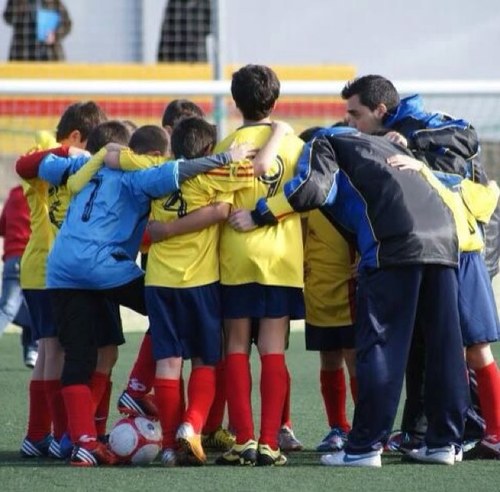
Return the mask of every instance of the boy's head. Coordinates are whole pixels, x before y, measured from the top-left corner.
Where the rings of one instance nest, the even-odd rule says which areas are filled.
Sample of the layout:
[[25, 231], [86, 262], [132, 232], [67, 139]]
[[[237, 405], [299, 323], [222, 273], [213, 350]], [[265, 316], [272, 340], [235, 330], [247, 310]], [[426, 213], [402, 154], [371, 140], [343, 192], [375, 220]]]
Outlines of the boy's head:
[[71, 104], [64, 112], [59, 121], [56, 131], [56, 139], [59, 143], [63, 143], [67, 145], [81, 148], [85, 148], [86, 142], [91, 131], [100, 124], [106, 121], [107, 118], [103, 110], [93, 101]]
[[109, 143], [116, 143], [124, 146], [128, 146], [131, 135], [130, 129], [122, 121], [112, 120], [102, 123], [92, 130], [88, 137], [86, 144], [86, 150], [93, 154], [99, 151], [103, 147]]
[[165, 109], [162, 118], [162, 127], [170, 134], [172, 133], [173, 129], [180, 120], [187, 117], [195, 117], [204, 118], [205, 116], [204, 112], [198, 105], [187, 99], [177, 99], [170, 102]]
[[379, 75], [366, 75], [354, 79], [348, 82], [342, 90], [341, 95], [346, 102], [347, 110], [347, 120], [350, 126], [356, 127], [359, 131], [370, 134], [379, 130], [383, 127], [383, 120], [387, 114], [393, 112], [400, 102], [400, 97], [395, 87], [391, 81]]
[[176, 158], [182, 158], [191, 159], [209, 155], [215, 145], [217, 137], [215, 126], [209, 123], [204, 119], [196, 117], [190, 117], [182, 120], [176, 125], [171, 136], [171, 146], [173, 154]]
[[135, 130], [130, 138], [129, 145], [130, 149], [137, 154], [161, 155], [162, 156], [166, 155], [169, 145], [167, 133], [164, 129], [155, 125], [144, 125]]
[[280, 94], [280, 83], [278, 77], [272, 69], [263, 65], [247, 65], [236, 71], [232, 76], [231, 91], [233, 99], [245, 120], [258, 121], [265, 119], [272, 113], [276, 102]]

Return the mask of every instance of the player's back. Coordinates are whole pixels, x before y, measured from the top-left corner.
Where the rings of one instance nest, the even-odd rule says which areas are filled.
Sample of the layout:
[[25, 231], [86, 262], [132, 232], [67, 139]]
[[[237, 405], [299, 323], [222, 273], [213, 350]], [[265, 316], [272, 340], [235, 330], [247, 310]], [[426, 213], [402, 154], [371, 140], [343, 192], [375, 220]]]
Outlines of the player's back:
[[131, 280], [142, 273], [134, 262], [149, 213], [149, 197], [142, 193], [136, 193], [131, 185], [131, 173], [103, 168], [91, 180], [72, 200], [64, 222], [49, 257], [48, 287], [83, 288], [106, 288], [118, 285], [125, 280]]
[[[263, 227], [249, 233], [243, 234], [234, 230], [227, 225], [222, 228], [220, 252], [221, 262], [221, 283], [229, 285], [235, 285], [253, 282], [269, 285], [277, 285], [303, 287], [302, 264], [303, 254], [302, 250], [300, 218], [297, 214], [275, 227]], [[233, 205], [235, 209], [242, 208], [253, 209], [259, 198], [273, 196], [281, 191], [285, 183], [293, 177], [296, 164], [303, 147], [303, 141], [291, 134], [283, 138], [276, 158], [269, 170], [261, 177], [254, 179], [253, 186], [239, 191], [235, 193]], [[260, 149], [267, 141], [271, 132], [270, 124], [257, 124], [242, 127], [222, 141], [216, 148], [216, 152], [227, 149], [232, 142], [247, 142]]]

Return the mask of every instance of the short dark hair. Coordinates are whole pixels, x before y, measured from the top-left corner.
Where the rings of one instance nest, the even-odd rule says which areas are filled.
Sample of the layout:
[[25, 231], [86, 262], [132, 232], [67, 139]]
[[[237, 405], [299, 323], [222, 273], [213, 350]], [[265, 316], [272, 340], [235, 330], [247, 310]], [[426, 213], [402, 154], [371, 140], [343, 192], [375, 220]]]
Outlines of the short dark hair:
[[280, 82], [275, 72], [269, 67], [262, 65], [254, 65], [248, 64], [232, 74], [231, 92], [233, 100], [245, 119], [252, 121], [258, 121], [265, 118], [270, 115], [273, 109], [274, 105], [280, 94]]
[[86, 148], [91, 154], [95, 154], [97, 152], [108, 143], [115, 143], [126, 146], [128, 145], [131, 136], [131, 132], [127, 126], [122, 121], [114, 120], [110, 120], [99, 125], [91, 131], [87, 139]]
[[67, 107], [59, 120], [56, 131], [56, 140], [59, 142], [68, 137], [72, 132], [76, 130], [80, 132], [82, 141], [87, 140], [91, 131], [100, 124], [107, 121], [107, 117], [102, 108], [93, 101], [75, 103]]
[[366, 75], [354, 79], [348, 82], [342, 90], [341, 97], [346, 100], [357, 94], [362, 105], [367, 106], [370, 110], [374, 110], [379, 104], [384, 104], [389, 112], [394, 109], [400, 104], [400, 97], [393, 83], [384, 77], [379, 75]]
[[132, 135], [129, 142], [129, 146], [132, 151], [138, 154], [145, 154], [151, 152], [159, 152], [162, 156], [166, 154], [168, 147], [168, 137], [164, 129], [155, 125], [144, 125], [135, 130]]
[[162, 118], [162, 125], [165, 129], [166, 125], [174, 128], [178, 121], [186, 117], [190, 117], [194, 116], [204, 118], [205, 116], [204, 112], [198, 105], [191, 101], [186, 99], [175, 99], [168, 104], [165, 109]]
[[190, 159], [204, 156], [208, 154], [216, 143], [217, 136], [216, 127], [202, 118], [194, 117], [189, 117], [181, 120], [174, 128], [171, 137], [171, 148], [173, 153], [176, 158], [182, 158]]

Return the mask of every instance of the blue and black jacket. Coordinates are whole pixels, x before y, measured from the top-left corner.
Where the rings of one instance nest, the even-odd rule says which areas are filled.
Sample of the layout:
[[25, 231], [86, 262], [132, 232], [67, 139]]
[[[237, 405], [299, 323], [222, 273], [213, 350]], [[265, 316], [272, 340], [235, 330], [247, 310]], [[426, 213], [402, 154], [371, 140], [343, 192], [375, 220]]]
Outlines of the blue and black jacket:
[[[414, 95], [402, 99], [396, 110], [386, 115], [383, 123], [386, 128], [399, 132], [408, 139], [408, 146], [415, 157], [427, 163], [432, 170], [447, 173], [458, 174], [477, 183], [487, 184], [488, 180], [487, 174], [479, 159], [480, 148], [477, 133], [470, 123], [461, 119], [455, 119], [443, 113], [429, 113], [424, 110], [422, 98], [418, 95]], [[483, 225], [483, 229], [485, 245], [485, 259], [490, 277], [496, 275], [499, 269], [500, 249], [500, 202], [488, 224]]]
[[402, 99], [396, 109], [385, 116], [383, 123], [385, 128], [400, 132], [408, 141], [408, 147], [413, 153], [415, 157], [427, 163], [432, 170], [448, 173], [458, 174], [475, 182], [487, 184], [487, 176], [479, 160], [479, 143], [477, 134], [473, 126], [468, 122], [462, 119], [456, 119], [443, 113], [429, 113], [424, 110], [422, 98], [418, 95], [413, 95]]
[[289, 213], [320, 208], [325, 215], [351, 243], [355, 243], [361, 257], [359, 269], [383, 268], [408, 264], [439, 264], [454, 267], [458, 265], [458, 241], [454, 222], [450, 211], [436, 190], [416, 172], [399, 170], [386, 164], [387, 157], [406, 152], [384, 138], [366, 135], [351, 129], [332, 128], [323, 130], [321, 134], [306, 145], [300, 159], [296, 176], [284, 186], [284, 195], [260, 200], [252, 215], [258, 225], [272, 224]]

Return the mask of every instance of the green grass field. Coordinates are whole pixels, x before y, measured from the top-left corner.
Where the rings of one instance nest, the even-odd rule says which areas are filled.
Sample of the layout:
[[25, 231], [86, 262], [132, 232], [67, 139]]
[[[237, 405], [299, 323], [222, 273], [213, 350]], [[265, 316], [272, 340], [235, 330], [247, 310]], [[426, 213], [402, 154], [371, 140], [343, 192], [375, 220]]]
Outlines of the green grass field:
[[[164, 468], [157, 462], [142, 468], [125, 467], [90, 469], [74, 469], [60, 462], [48, 459], [28, 460], [19, 458], [18, 449], [25, 430], [27, 407], [27, 389], [30, 373], [21, 363], [19, 340], [17, 334], [7, 333], [0, 341], [0, 392], [2, 405], [0, 435], [0, 491], [50, 491], [54, 490], [97, 491], [151, 491], [158, 490], [181, 491], [240, 491], [244, 490], [267, 491], [305, 491], [328, 490], [355, 491], [472, 491], [500, 491], [500, 461], [465, 462], [452, 467], [402, 464], [398, 455], [392, 454], [383, 457], [383, 469], [335, 469], [319, 465], [319, 454], [312, 450], [326, 431], [324, 412], [319, 392], [317, 355], [304, 351], [303, 332], [294, 332], [291, 337], [288, 359], [293, 379], [292, 398], [292, 415], [296, 433], [306, 447], [305, 451], [289, 455], [289, 464], [282, 468], [226, 468], [213, 465], [215, 455], [209, 455], [209, 465], [199, 468]], [[121, 349], [120, 358], [114, 374], [113, 405], [125, 381], [141, 337], [141, 333], [127, 333], [127, 344]], [[254, 397], [258, 390], [258, 362], [254, 355]], [[109, 422], [113, 422], [119, 417], [113, 407]]]

